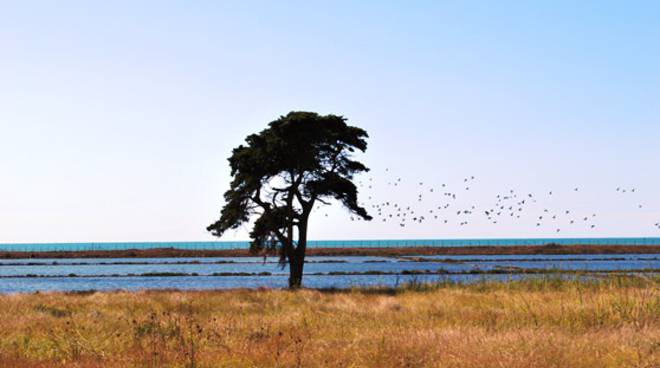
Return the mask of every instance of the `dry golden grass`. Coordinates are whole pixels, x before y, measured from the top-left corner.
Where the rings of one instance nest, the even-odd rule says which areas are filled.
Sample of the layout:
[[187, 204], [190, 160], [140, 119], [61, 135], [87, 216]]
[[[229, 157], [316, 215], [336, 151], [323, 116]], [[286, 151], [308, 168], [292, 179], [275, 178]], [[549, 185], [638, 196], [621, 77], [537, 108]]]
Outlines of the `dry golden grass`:
[[416, 286], [394, 290], [355, 290], [344, 292], [261, 290], [244, 290], [197, 292], [174, 291], [12, 295], [0, 296], [0, 367], [508, 367], [660, 367], [660, 306], [659, 279], [619, 278], [583, 283], [573, 281], [545, 280], [499, 283], [484, 283], [468, 286], [452, 285]]

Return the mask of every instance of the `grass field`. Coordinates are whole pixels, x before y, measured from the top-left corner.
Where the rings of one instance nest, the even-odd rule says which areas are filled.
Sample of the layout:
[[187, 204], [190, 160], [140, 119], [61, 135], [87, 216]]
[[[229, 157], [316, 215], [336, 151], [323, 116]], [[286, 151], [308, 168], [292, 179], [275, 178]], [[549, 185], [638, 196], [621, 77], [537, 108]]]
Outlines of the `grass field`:
[[397, 289], [369, 289], [345, 291], [286, 290], [244, 290], [185, 292], [173, 291], [10, 295], [0, 296], [0, 367], [512, 367], [660, 367], [660, 278], [611, 277], [600, 281], [579, 282], [550, 279], [501, 283], [410, 285]]

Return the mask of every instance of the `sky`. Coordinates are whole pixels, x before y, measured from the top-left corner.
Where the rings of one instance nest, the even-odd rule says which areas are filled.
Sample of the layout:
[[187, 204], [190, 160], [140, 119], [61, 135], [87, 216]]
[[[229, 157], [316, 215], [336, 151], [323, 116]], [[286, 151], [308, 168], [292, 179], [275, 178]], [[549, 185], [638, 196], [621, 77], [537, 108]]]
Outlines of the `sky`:
[[[247, 136], [288, 111], [301, 110], [340, 115], [369, 132], [369, 149], [358, 158], [373, 170], [359, 181], [373, 183], [371, 192], [362, 187], [361, 197], [373, 196], [368, 206], [382, 202], [431, 206], [443, 202], [441, 182], [460, 194], [456, 207], [476, 205], [475, 213], [490, 207], [498, 193], [535, 193], [539, 211], [597, 214], [598, 227], [566, 226], [557, 234], [554, 225], [535, 226], [534, 212], [528, 219], [493, 224], [480, 215], [464, 227], [448, 211], [449, 224], [429, 221], [404, 227], [390, 221], [355, 222], [339, 205], [317, 211], [310, 222], [311, 239], [380, 239], [581, 236], [660, 236], [660, 179], [660, 5], [656, 2], [560, 1], [414, 1], [0, 1], [0, 242], [171, 241], [215, 240], [204, 228], [218, 217], [230, 178], [226, 158]], [[247, 239], [248, 227], [227, 233], [221, 240]], [[424, 203], [416, 203], [419, 191], [436, 187], [435, 195], [425, 191]], [[463, 178], [475, 176], [468, 191], [463, 188]], [[386, 185], [400, 176], [404, 182], [398, 187]], [[615, 188], [637, 189], [624, 195]]]

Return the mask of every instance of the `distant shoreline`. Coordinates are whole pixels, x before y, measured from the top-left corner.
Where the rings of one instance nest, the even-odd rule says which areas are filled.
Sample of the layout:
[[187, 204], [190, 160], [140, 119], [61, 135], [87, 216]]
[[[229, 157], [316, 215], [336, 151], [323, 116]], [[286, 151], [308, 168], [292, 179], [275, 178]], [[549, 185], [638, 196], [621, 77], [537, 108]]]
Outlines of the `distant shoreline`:
[[[573, 254], [660, 254], [660, 245], [623, 246], [619, 245], [563, 245], [550, 244], [541, 246], [486, 246], [452, 247], [423, 247], [371, 248], [307, 248], [307, 256], [393, 256], [434, 255], [523, 255], [546, 254], [550, 255]], [[99, 250], [91, 251], [66, 251], [26, 252], [0, 251], [0, 259], [26, 259], [99, 258], [167, 258], [202, 257], [238, 257], [261, 256], [265, 254], [254, 254], [245, 249], [207, 250], [193, 250], [169, 248], [157, 248], [155, 249]]]

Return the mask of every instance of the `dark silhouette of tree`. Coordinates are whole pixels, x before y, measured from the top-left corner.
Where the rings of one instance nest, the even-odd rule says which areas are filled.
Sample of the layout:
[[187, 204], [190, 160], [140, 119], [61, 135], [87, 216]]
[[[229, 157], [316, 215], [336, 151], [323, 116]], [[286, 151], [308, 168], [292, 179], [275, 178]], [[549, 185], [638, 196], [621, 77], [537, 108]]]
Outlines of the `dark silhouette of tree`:
[[309, 217], [316, 203], [329, 204], [329, 200], [337, 200], [352, 213], [366, 220], [372, 220], [366, 210], [358, 204], [356, 187], [352, 181], [355, 174], [368, 171], [367, 167], [351, 158], [356, 149], [363, 152], [367, 149], [367, 133], [363, 129], [347, 125], [345, 117], [333, 115], [323, 116], [313, 112], [291, 112], [268, 124], [269, 128], [245, 138], [247, 145], [242, 145], [234, 149], [229, 161], [233, 178], [229, 190], [224, 194], [225, 202], [219, 220], [206, 228], [216, 236], [220, 236], [229, 229], [235, 229], [255, 218], [251, 234], [251, 252], [279, 251], [281, 266], [290, 265], [289, 288], [301, 287], [307, 239]]

